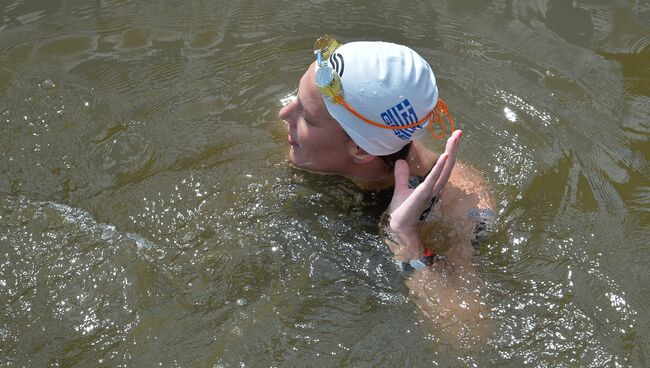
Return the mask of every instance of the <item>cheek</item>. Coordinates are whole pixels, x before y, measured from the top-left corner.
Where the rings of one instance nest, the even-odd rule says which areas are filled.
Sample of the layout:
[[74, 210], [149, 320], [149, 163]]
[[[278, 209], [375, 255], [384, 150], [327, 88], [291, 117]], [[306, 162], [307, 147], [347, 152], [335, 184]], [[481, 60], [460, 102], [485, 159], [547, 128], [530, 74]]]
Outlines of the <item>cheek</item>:
[[300, 130], [299, 128], [298, 133], [301, 140], [301, 147], [310, 152], [316, 154], [320, 153], [326, 143], [321, 135], [313, 129], [306, 129]]
[[315, 151], [322, 144], [322, 140], [317, 131], [318, 130], [309, 126], [302, 121], [299, 121], [295, 126], [295, 135], [297, 139], [300, 146], [301, 150], [306, 151]]
[[308, 135], [308, 131], [302, 122], [298, 122], [294, 124], [290, 124], [290, 128], [292, 128], [295, 132], [297, 138], [301, 140], [305, 140]]
[[336, 156], [340, 156], [344, 151], [344, 146], [343, 142], [338, 135], [334, 134], [330, 131], [324, 131], [320, 136], [311, 136], [314, 151], [317, 151], [321, 154], [326, 158], [330, 158]]

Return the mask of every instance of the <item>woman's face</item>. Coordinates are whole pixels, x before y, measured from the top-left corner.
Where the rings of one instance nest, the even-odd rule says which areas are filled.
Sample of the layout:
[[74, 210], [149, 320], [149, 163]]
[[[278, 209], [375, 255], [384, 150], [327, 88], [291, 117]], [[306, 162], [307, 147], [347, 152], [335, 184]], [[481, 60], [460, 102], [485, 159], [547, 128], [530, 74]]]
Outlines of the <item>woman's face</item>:
[[344, 169], [351, 161], [351, 153], [357, 146], [345, 133], [338, 123], [327, 111], [321, 94], [315, 83], [315, 66], [313, 62], [299, 82], [297, 98], [280, 110], [279, 117], [287, 123], [289, 128], [288, 140], [290, 145], [289, 159], [294, 166], [308, 170], [329, 173], [342, 173]]

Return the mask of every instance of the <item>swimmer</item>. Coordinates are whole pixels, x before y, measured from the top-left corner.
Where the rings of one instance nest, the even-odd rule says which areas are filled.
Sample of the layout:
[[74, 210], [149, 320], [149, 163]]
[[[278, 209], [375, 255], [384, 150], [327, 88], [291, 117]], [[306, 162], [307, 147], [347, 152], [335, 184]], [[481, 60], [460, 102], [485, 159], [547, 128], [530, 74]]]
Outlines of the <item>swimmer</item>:
[[[428, 62], [408, 47], [386, 42], [352, 42], [340, 45], [332, 36], [324, 36], [315, 42], [315, 58], [300, 80], [296, 98], [279, 111], [279, 117], [288, 124], [289, 160], [293, 166], [305, 170], [346, 176], [363, 189], [379, 189], [394, 188], [392, 199], [384, 217], [386, 242], [403, 268], [409, 275], [406, 282], [417, 304], [425, 314], [435, 320], [445, 314], [456, 320], [480, 319], [481, 304], [478, 297], [477, 282], [470, 260], [475, 251], [477, 237], [483, 236], [485, 224], [493, 218], [493, 200], [481, 174], [470, 166], [455, 162], [463, 132], [456, 129], [447, 139], [444, 152], [438, 156], [419, 142], [428, 134], [436, 135], [432, 125], [443, 124], [442, 115], [448, 114], [446, 105], [439, 97], [435, 76]], [[432, 234], [431, 229], [440, 232], [443, 227], [446, 236]], [[457, 334], [464, 333], [462, 322]], [[449, 321], [440, 321], [448, 329]]]

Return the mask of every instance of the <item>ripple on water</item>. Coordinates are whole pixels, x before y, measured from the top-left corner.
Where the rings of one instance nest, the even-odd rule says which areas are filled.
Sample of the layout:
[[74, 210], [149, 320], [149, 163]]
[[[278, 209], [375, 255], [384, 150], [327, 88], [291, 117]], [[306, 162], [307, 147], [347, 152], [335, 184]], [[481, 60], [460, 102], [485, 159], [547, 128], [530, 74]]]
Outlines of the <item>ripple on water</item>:
[[[99, 358], [111, 351], [111, 346], [122, 341], [137, 323], [139, 315], [134, 310], [135, 302], [131, 288], [135, 280], [133, 272], [135, 266], [136, 242], [125, 235], [118, 233], [113, 226], [95, 222], [88, 213], [62, 204], [51, 202], [35, 202], [22, 198], [4, 197], [2, 203], [3, 227], [5, 250], [11, 250], [0, 266], [0, 278], [6, 286], [2, 289], [3, 299], [8, 302], [3, 317], [14, 321], [7, 329], [5, 358], [9, 359], [17, 365], [30, 364], [46, 364], [57, 351], [66, 350], [76, 353], [58, 356], [62, 365], [71, 359], [92, 364]], [[95, 340], [97, 350], [93, 353], [84, 350], [78, 343], [79, 339]], [[24, 337], [36, 326], [43, 337], [31, 334], [29, 345], [25, 343]], [[43, 354], [32, 355], [31, 348], [38, 348]]]

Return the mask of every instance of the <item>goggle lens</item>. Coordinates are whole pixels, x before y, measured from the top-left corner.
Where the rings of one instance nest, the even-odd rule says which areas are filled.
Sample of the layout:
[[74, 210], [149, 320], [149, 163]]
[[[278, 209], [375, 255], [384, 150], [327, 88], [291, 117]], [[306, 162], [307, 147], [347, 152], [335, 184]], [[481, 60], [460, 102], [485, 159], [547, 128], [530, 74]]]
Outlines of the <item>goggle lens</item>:
[[340, 78], [336, 72], [328, 65], [321, 65], [317, 71], [315, 77], [317, 86], [323, 95], [331, 97], [340, 96], [342, 95], [342, 91]]

